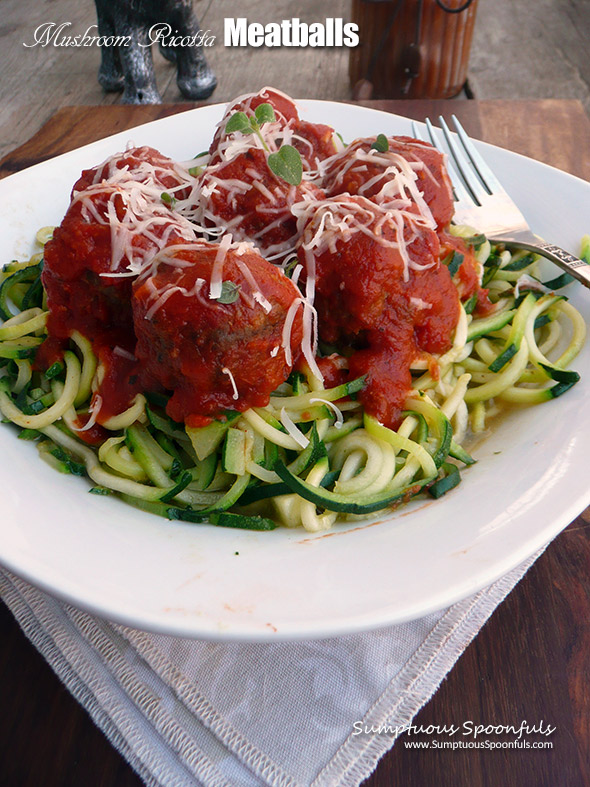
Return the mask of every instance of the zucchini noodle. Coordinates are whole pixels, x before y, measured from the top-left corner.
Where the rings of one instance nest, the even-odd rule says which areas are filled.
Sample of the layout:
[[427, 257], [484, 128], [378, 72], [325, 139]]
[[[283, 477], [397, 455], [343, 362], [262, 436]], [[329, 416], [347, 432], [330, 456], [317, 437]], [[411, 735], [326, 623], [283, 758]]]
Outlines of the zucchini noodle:
[[[406, 502], [424, 491], [439, 497], [459, 482], [458, 468], [474, 462], [460, 442], [483, 431], [501, 409], [514, 403], [531, 405], [549, 401], [565, 393], [580, 377], [566, 368], [585, 344], [586, 323], [564, 296], [538, 286], [538, 258], [520, 251], [511, 252], [477, 236], [476, 256], [493, 304], [489, 316], [474, 319], [467, 308], [461, 308], [452, 347], [430, 363], [418, 358], [412, 366], [414, 377], [399, 429], [389, 429], [363, 410], [357, 396], [366, 383], [363, 377], [326, 390], [309, 369], [294, 374], [273, 393], [266, 407], [233, 412], [200, 428], [189, 428], [168, 418], [162, 396], [137, 394], [129, 407], [101, 422], [101, 440], [90, 446], [83, 433], [95, 426], [93, 399], [104, 371], [94, 353], [90, 339], [74, 330], [62, 361], [43, 373], [34, 366], [35, 352], [46, 336], [47, 316], [40, 280], [42, 261], [39, 253], [26, 262], [8, 263], [0, 274], [2, 309], [8, 316], [0, 328], [0, 410], [4, 418], [20, 428], [20, 438], [37, 441], [41, 457], [59, 471], [90, 478], [93, 494], [113, 494], [136, 507], [175, 520], [265, 530], [281, 525], [317, 532], [331, 528], [338, 519], [365, 516]], [[453, 227], [453, 232], [470, 241], [477, 234], [469, 227]], [[41, 243], [51, 238], [51, 228], [44, 228], [37, 236]]]

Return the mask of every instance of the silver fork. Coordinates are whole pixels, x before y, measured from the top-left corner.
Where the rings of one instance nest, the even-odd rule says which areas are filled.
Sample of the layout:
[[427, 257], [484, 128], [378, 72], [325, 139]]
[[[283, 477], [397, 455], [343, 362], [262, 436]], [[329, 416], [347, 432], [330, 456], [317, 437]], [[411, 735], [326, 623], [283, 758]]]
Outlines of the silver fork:
[[[523, 215], [473, 144], [454, 114], [452, 118], [457, 133], [453, 135], [443, 117], [438, 117], [448, 150], [441, 143], [439, 135], [430, 121], [426, 120], [428, 135], [433, 146], [449, 155], [448, 169], [454, 189], [455, 209], [454, 223], [469, 225], [483, 234], [492, 242], [499, 242], [538, 253], [553, 262], [590, 289], [590, 265], [556, 245], [546, 242], [533, 234]], [[418, 139], [424, 139], [418, 126], [413, 122], [413, 134]]]

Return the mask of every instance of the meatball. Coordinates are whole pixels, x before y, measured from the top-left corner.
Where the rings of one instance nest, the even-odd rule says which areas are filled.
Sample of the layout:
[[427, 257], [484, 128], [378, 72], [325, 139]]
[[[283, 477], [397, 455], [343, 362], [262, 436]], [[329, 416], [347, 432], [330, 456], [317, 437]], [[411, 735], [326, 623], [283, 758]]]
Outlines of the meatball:
[[295, 102], [287, 95], [275, 89], [266, 87], [257, 93], [242, 96], [228, 106], [210, 147], [211, 164], [223, 159], [220, 143], [235, 138], [235, 134], [225, 135], [225, 126], [233, 113], [240, 111], [252, 116], [259, 105], [269, 103], [275, 112], [276, 122], [268, 125], [267, 132], [277, 144], [291, 144], [300, 151], [305, 170], [317, 171], [320, 162], [336, 153], [335, 132], [331, 127], [321, 124], [316, 124], [301, 120]]
[[122, 176], [125, 180], [134, 179], [145, 187], [153, 185], [155, 198], [159, 200], [161, 192], [166, 191], [180, 199], [191, 186], [190, 176], [180, 165], [153, 148], [145, 146], [128, 149], [109, 157], [105, 162], [88, 170], [84, 170], [72, 190], [72, 198], [79, 192], [84, 191], [93, 185], [106, 181], [114, 183]]
[[133, 313], [137, 341], [136, 355], [144, 368], [145, 389], [159, 387], [172, 393], [166, 411], [174, 420], [194, 426], [203, 425], [204, 419], [219, 416], [227, 409], [243, 411], [254, 406], [266, 406], [272, 391], [287, 378], [299, 354], [303, 335], [300, 293], [281, 269], [269, 263], [247, 244], [231, 244], [227, 235], [220, 244], [202, 242], [192, 247], [170, 248], [162, 258], [156, 272], [139, 278], [134, 284]]
[[349, 367], [352, 376], [368, 375], [368, 386], [359, 396], [367, 410], [388, 426], [396, 426], [411, 384], [410, 368], [413, 361], [425, 353], [438, 354], [449, 349], [459, 314], [459, 297], [447, 267], [439, 261], [440, 246], [438, 236], [417, 214], [384, 208], [363, 197], [346, 195], [325, 200], [316, 207], [310, 206], [301, 235], [299, 257], [305, 264], [308, 282], [313, 277], [320, 338], [350, 356]]
[[181, 181], [173, 174], [173, 162], [150, 148], [139, 148], [116, 156], [98, 167], [84, 171], [74, 187], [70, 206], [60, 226], [55, 230], [53, 239], [45, 246], [43, 280], [47, 294], [50, 313], [47, 330], [54, 339], [66, 339], [76, 329], [98, 344], [130, 346], [134, 344], [132, 327], [131, 284], [133, 277], [148, 264], [157, 251], [166, 245], [194, 239], [194, 232], [190, 224], [172, 211], [161, 199], [163, 188], [170, 189]]
[[[201, 195], [198, 219], [203, 225], [232, 233], [236, 240], [252, 240], [266, 258], [280, 261], [293, 251], [297, 237], [296, 222], [291, 209], [294, 203], [323, 198], [323, 193], [313, 182], [318, 176], [321, 161], [335, 153], [334, 132], [330, 127], [300, 121], [295, 103], [289, 97], [273, 89], [266, 88], [256, 94], [250, 94], [239, 99], [230, 106], [220, 124], [210, 149], [210, 159], [201, 179]], [[279, 151], [284, 144], [295, 147], [301, 155], [303, 177], [300, 185], [291, 185], [273, 172], [268, 165], [268, 156]], [[225, 128], [232, 114], [243, 111], [249, 117], [253, 117], [257, 107], [264, 103], [271, 104], [276, 120], [263, 123], [258, 134], [251, 130], [226, 133]]]
[[388, 150], [383, 152], [371, 147], [377, 138], [356, 139], [344, 151], [329, 162], [322, 184], [328, 196], [335, 196], [346, 193], [363, 196], [379, 204], [391, 204], [397, 207], [414, 204], [414, 209], [426, 215], [429, 210], [438, 229], [448, 226], [453, 214], [453, 197], [451, 183], [447, 173], [443, 154], [427, 143], [408, 137], [388, 137]]
[[274, 174], [268, 166], [266, 151], [256, 148], [250, 148], [229, 161], [208, 167], [203, 175], [201, 186], [201, 195], [203, 210], [203, 221], [207, 224], [213, 224], [232, 234], [236, 240], [250, 240], [270, 259], [281, 259], [294, 250], [297, 237], [297, 223], [291, 209], [293, 204], [306, 200], [313, 200], [323, 197], [323, 192], [311, 183], [304, 181], [298, 186], [291, 185]]

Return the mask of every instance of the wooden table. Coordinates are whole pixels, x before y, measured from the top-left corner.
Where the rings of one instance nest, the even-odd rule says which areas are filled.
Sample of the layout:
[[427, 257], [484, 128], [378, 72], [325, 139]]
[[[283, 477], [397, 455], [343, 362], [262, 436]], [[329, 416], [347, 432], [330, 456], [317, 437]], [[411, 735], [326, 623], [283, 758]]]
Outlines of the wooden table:
[[[508, 724], [544, 722], [556, 727], [552, 750], [407, 750], [401, 738], [364, 787], [383, 787], [387, 785], [457, 787], [486, 785], [580, 785], [590, 783], [590, 580], [590, 508], [558, 536], [475, 639], [429, 704], [416, 717], [415, 724]], [[130, 787], [142, 783], [70, 696], [19, 629], [4, 605], [0, 605], [0, 784], [23, 787]], [[590, 123], [577, 100], [511, 101], [383, 101], [362, 103], [419, 119], [455, 112], [471, 135], [539, 159], [590, 180]], [[185, 110], [190, 105], [158, 106], [73, 107], [60, 110], [35, 136], [0, 162], [0, 176], [7, 175], [37, 162], [137, 124]]]

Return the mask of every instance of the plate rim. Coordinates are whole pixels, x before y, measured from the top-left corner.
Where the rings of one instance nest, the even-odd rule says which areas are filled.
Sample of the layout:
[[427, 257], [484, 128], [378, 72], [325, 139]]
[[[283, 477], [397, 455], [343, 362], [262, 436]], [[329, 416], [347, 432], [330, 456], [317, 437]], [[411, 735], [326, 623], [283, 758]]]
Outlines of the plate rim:
[[[210, 629], [201, 625], [203, 621], [170, 617], [159, 622], [153, 619], [153, 613], [143, 617], [135, 612], [130, 615], [119, 612], [107, 603], [96, 604], [86, 599], [81, 602], [80, 596], [58, 587], [26, 568], [0, 554], [0, 563], [14, 573], [54, 596], [97, 615], [137, 628], [185, 637], [225, 641], [278, 641], [322, 638], [379, 628], [414, 619], [444, 608], [484, 588], [520, 564], [557, 535], [590, 501], [590, 489], [587, 489], [567, 505], [558, 518], [545, 526], [540, 532], [522, 542], [519, 549], [513, 551], [502, 560], [498, 560], [484, 572], [439, 596], [429, 605], [420, 604], [408, 605], [405, 612], [392, 617], [390, 612], [383, 611], [345, 617], [340, 621], [331, 625], [318, 623], [303, 630], [296, 624], [293, 630], [283, 623], [278, 631], [255, 631], [238, 626], [232, 631], [219, 631], [215, 622]], [[33, 170], [58, 163], [65, 157], [86, 152], [90, 148], [108, 144], [129, 134], [162, 124], [169, 124], [178, 118], [204, 111], [211, 113], [219, 112], [226, 104], [218, 103], [190, 109], [186, 111], [138, 125], [46, 160], [4, 178], [0, 183], [0, 196], [4, 190], [3, 183], [10, 183]], [[298, 102], [302, 108], [313, 105], [345, 107], [358, 113], [377, 113], [389, 119], [408, 121], [406, 117], [374, 108], [323, 100], [302, 99]], [[481, 146], [498, 150], [559, 174], [588, 187], [588, 183], [577, 176], [520, 154], [483, 142], [477, 142]]]

